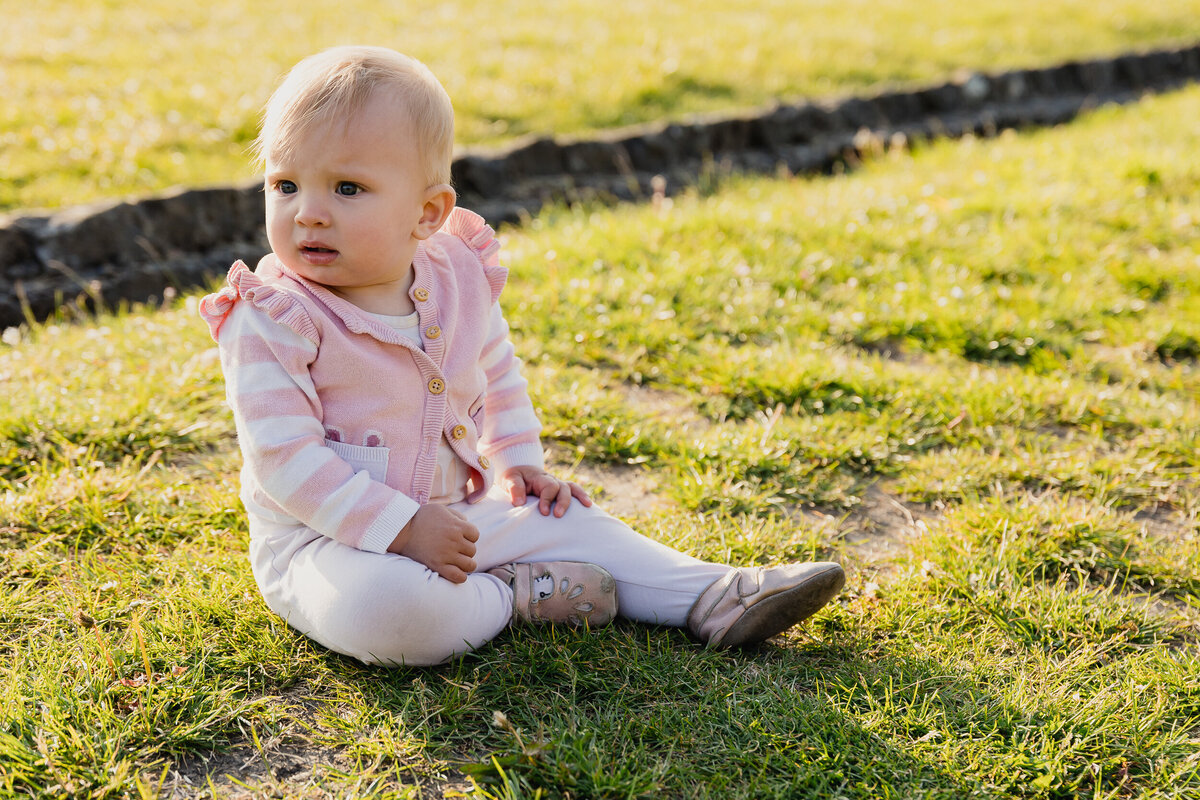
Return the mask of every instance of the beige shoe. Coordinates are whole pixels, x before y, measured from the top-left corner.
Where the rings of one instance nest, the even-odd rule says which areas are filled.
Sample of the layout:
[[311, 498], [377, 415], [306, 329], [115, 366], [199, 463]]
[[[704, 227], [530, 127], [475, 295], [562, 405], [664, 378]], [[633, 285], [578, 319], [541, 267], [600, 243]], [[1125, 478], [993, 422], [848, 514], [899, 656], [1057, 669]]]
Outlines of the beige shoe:
[[699, 597], [688, 614], [687, 628], [709, 647], [733, 647], [757, 643], [777, 634], [814, 614], [836, 595], [845, 583], [844, 571], [837, 563], [815, 562], [768, 567], [736, 568], [709, 586]]
[[514, 593], [514, 620], [532, 624], [554, 622], [578, 626], [598, 627], [610, 622], [617, 614], [616, 582], [612, 575], [606, 570], [594, 564], [582, 562], [559, 561], [536, 563], [512, 563], [493, 568], [489, 573], [509, 583]]

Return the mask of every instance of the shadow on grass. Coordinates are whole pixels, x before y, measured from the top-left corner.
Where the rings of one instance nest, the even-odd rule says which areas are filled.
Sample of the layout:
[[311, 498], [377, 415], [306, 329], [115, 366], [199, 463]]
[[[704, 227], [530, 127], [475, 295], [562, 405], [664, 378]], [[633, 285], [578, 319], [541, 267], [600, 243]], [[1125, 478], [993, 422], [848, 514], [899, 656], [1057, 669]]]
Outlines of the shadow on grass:
[[[436, 755], [455, 765], [487, 794], [498, 797], [809, 797], [966, 796], [984, 785], [965, 763], [949, 770], [940, 753], [945, 736], [926, 718], [962, 717], [964, 705], [977, 710], [963, 737], [978, 738], [980, 728], [995, 731], [1019, 714], [980, 694], [978, 687], [947, 679], [939, 665], [889, 658], [867, 663], [846, 648], [813, 643], [730, 652], [705, 651], [679, 632], [622, 623], [587, 636], [557, 630], [510, 632], [461, 662], [438, 669], [372, 673], [361, 686], [361, 701], [374, 706], [373, 719], [385, 740], [403, 732], [420, 737]], [[938, 681], [936, 692], [923, 690]]]
[[[300, 703], [294, 723], [276, 728], [272, 746], [261, 733], [202, 755], [219, 769], [244, 762], [238, 779], [250, 787], [287, 792], [302, 786], [336, 794], [352, 785], [378, 792], [474, 792], [483, 797], [845, 798], [1006, 796], [1067, 797], [1132, 793], [1155, 773], [1152, 740], [1168, 734], [1161, 720], [1140, 735], [1084, 708], [1049, 691], [1027, 706], [1015, 707], [1001, 682], [1042, 680], [1028, 665], [1004, 670], [974, 663], [968, 643], [949, 664], [914, 651], [911, 641], [878, 631], [843, 632], [837, 610], [815, 623], [826, 643], [794, 637], [746, 651], [706, 651], [681, 632], [622, 622], [588, 634], [552, 628], [510, 630], [462, 660], [441, 667], [382, 670], [330, 653], [296, 635], [297, 656], [325, 674], [306, 685], [289, 687], [279, 701]], [[215, 775], [192, 764], [192, 785]]]
[[797, 643], [732, 653], [704, 651], [679, 632], [622, 624], [586, 637], [558, 631], [512, 633], [465, 661], [433, 673], [402, 672], [383, 676], [375, 696], [380, 712], [408, 715], [421, 694], [426, 743], [494, 796], [657, 797], [958, 797], [982, 795], [1060, 797], [1128, 790], [1153, 771], [1146, 753], [1106, 720], [1059, 710], [1052, 699], [1035, 707], [1015, 707], [1001, 698], [986, 672], [973, 673], [971, 664], [950, 665], [913, 653], [899, 640], [884, 645]]

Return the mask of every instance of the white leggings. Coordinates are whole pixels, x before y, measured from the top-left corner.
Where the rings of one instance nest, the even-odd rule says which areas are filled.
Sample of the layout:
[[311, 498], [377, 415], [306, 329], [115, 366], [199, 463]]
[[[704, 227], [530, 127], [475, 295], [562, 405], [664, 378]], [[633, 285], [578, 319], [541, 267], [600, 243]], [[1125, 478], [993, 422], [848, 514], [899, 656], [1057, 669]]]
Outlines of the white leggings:
[[330, 649], [375, 665], [427, 665], [440, 663], [483, 645], [506, 627], [512, 616], [513, 594], [508, 584], [485, 571], [505, 563], [564, 560], [590, 562], [608, 569], [616, 579], [620, 616], [639, 621], [676, 626], [685, 625], [687, 612], [701, 592], [731, 568], [699, 560], [644, 537], [595, 506], [587, 507], [575, 500], [562, 518], [540, 515], [535, 498], [515, 509], [503, 489], [495, 488], [477, 504], [450, 504], [480, 530], [475, 559], [478, 571], [461, 584], [451, 583], [421, 564], [403, 556], [360, 551], [323, 536], [303, 526], [276, 524], [251, 515], [250, 555], [253, 573], [268, 606], [297, 630]]

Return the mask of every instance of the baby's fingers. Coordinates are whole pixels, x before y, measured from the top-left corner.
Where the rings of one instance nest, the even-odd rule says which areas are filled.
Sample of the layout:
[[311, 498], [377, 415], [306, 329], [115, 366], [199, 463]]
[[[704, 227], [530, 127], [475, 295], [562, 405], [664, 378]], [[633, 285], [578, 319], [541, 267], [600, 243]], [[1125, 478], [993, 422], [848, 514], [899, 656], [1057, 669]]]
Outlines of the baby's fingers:
[[527, 498], [527, 492], [525, 480], [520, 474], [516, 474], [511, 479], [509, 490], [512, 504], [516, 507], [523, 505]]
[[459, 545], [458, 550], [458, 554], [468, 558], [473, 557], [476, 553], [477, 548], [473, 541], [464, 539]]
[[556, 499], [555, 500], [554, 515], [560, 519], [565, 514], [570, 505], [572, 494], [571, 485], [567, 482], [560, 482]]
[[[464, 583], [468, 574], [476, 570], [476, 561], [468, 555], [463, 553], [457, 553], [435, 570], [438, 574], [454, 583]], [[472, 545], [472, 553], [474, 549]]]
[[577, 484], [573, 482], [569, 482], [571, 495], [580, 501], [585, 507], [589, 507], [592, 505], [592, 501], [587, 491]]
[[449, 581], [456, 584], [461, 584], [466, 582], [467, 578], [467, 572], [458, 567], [451, 565], [444, 565], [436, 570], [437, 574]]
[[547, 516], [551, 513], [551, 509], [558, 500], [560, 496], [560, 487], [557, 481], [549, 480], [543, 485], [539, 491], [539, 511], [543, 516]]

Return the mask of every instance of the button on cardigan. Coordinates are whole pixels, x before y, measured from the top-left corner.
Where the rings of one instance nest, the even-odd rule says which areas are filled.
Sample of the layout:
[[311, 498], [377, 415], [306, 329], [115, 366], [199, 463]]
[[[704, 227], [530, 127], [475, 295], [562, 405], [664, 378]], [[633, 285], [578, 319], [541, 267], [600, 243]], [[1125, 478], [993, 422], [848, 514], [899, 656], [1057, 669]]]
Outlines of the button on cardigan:
[[420, 245], [415, 256], [412, 296], [420, 318], [421, 342], [417, 344], [321, 286], [292, 273], [270, 254], [252, 272], [240, 261], [231, 268], [224, 289], [201, 300], [200, 311], [218, 345], [243, 457], [242, 498], [249, 512], [280, 522], [295, 520], [331, 538], [360, 549], [382, 553], [421, 505], [429, 500], [439, 445], [444, 439], [472, 472], [469, 502], [481, 498], [492, 484], [494, 471], [520, 464], [542, 466], [540, 431], [498, 301], [508, 271], [498, 265], [495, 234], [477, 214], [456, 208], [441, 231]]

